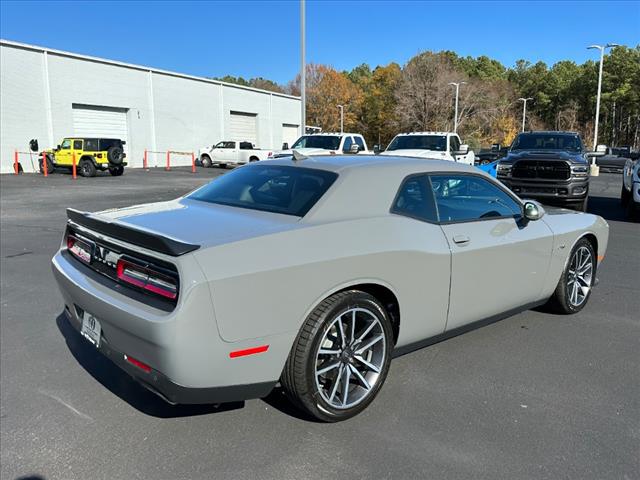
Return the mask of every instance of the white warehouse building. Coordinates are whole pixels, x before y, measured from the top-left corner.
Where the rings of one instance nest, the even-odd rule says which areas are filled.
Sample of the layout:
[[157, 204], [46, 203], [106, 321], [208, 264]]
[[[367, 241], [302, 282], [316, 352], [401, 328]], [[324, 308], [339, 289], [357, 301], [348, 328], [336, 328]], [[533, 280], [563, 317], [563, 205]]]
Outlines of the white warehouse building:
[[[40, 150], [55, 147], [65, 137], [74, 136], [120, 138], [126, 141], [125, 149], [129, 166], [142, 167], [145, 150], [152, 152], [196, 152], [199, 147], [225, 140], [250, 141], [260, 148], [277, 150], [285, 142], [291, 144], [300, 134], [300, 98], [283, 94], [245, 87], [209, 79], [8, 41], [0, 39], [0, 173], [14, 172], [14, 151], [27, 152], [29, 139], [38, 139]], [[19, 160], [25, 172], [37, 168], [37, 156], [20, 153]], [[165, 153], [148, 154], [149, 166], [164, 165]], [[191, 156], [171, 155], [171, 165], [191, 165]]]

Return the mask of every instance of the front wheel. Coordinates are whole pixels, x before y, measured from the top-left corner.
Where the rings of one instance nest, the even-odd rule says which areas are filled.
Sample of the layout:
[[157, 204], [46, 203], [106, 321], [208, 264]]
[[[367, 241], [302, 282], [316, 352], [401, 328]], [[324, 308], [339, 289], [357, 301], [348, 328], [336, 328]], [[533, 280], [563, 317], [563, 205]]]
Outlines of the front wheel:
[[380, 390], [388, 373], [393, 345], [393, 334], [389, 316], [378, 300], [365, 292], [353, 290], [335, 294], [327, 298], [309, 315], [298, 336], [287, 361], [280, 381], [288, 397], [298, 406], [321, 421], [334, 422], [351, 418], [365, 409], [374, 399]]
[[[53, 161], [51, 155], [47, 154], [46, 153], [46, 158], [47, 174], [51, 173], [53, 172], [55, 167], [54, 166]], [[39, 169], [40, 173], [44, 173], [44, 166], [42, 157], [41, 155], [38, 161]]]
[[572, 250], [567, 263], [555, 291], [548, 304], [550, 308], [558, 313], [567, 314], [571, 314], [579, 312], [586, 304], [590, 296], [596, 277], [596, 255], [592, 245], [586, 238], [579, 240]]
[[203, 155], [201, 158], [201, 162], [202, 166], [206, 168], [210, 168], [212, 166], [212, 162], [210, 157], [207, 155]]

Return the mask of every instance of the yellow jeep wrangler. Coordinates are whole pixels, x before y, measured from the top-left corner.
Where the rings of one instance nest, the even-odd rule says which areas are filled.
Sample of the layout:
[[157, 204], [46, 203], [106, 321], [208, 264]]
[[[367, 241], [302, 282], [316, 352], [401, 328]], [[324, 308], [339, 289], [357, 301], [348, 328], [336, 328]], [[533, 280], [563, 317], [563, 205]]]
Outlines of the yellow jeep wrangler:
[[[45, 151], [44, 155], [46, 159], [48, 173], [57, 168], [72, 169], [74, 154], [78, 173], [85, 177], [94, 177], [98, 170], [108, 170], [114, 176], [123, 175], [126, 155], [123, 149], [124, 142], [118, 139], [75, 137], [65, 138], [55, 149]], [[42, 154], [39, 159], [40, 172], [44, 171]]]

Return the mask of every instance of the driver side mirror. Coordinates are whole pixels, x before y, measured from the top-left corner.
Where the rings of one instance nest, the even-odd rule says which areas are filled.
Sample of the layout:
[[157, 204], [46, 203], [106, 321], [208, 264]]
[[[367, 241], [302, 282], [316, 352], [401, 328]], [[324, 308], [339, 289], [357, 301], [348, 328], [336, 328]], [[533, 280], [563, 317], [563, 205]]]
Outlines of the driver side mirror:
[[459, 150], [453, 152], [455, 156], [456, 155], [466, 155], [469, 151], [469, 146], [466, 144], [462, 144], [459, 146]]
[[587, 152], [587, 156], [592, 157], [597, 157], [604, 156], [606, 153], [607, 149], [606, 145], [599, 144], [601, 145], [597, 145], [596, 150], [591, 152]]
[[380, 145], [377, 144], [373, 146], [373, 151], [375, 155], [379, 154], [381, 150]]
[[346, 153], [357, 154], [359, 151], [360, 150], [358, 145], [353, 143], [349, 149], [345, 151]]
[[286, 142], [285, 141], [282, 145], [282, 150], [286, 150], [289, 149], [289, 144]]
[[524, 204], [524, 217], [528, 220], [532, 221], [536, 221], [540, 219], [545, 215], [545, 211], [541, 204], [537, 202], [528, 200]]
[[60, 150], [61, 149], [61, 145], [59, 143], [56, 148], [56, 150]]

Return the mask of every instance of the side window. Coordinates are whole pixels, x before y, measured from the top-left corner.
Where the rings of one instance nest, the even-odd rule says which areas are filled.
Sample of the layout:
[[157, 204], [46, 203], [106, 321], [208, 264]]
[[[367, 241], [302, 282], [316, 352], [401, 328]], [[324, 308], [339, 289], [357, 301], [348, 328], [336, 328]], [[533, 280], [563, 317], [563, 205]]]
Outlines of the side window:
[[488, 218], [515, 217], [521, 214], [521, 205], [509, 195], [500, 188], [487, 180], [473, 175], [433, 175], [430, 179], [438, 210], [440, 222], [451, 222], [470, 221]]
[[404, 180], [399, 190], [390, 212], [432, 222], [437, 222], [437, 214], [434, 200], [429, 183], [429, 179], [427, 175], [414, 175]]
[[450, 137], [450, 150], [451, 152], [458, 151], [460, 148], [460, 141], [458, 137], [454, 135]]
[[73, 143], [73, 149], [76, 150], [82, 150], [83, 146], [83, 141], [81, 140], [74, 140]]
[[360, 150], [361, 151], [366, 150], [365, 147], [364, 143], [363, 138], [359, 136], [355, 136], [354, 139], [356, 144], [359, 146]]
[[66, 139], [62, 142], [61, 147], [61, 149], [70, 149], [71, 145], [71, 140], [67, 139]]
[[352, 144], [353, 144], [353, 141], [351, 136], [346, 136], [345, 139], [343, 148], [343, 152], [349, 152], [350, 149]]
[[86, 139], [85, 141], [84, 150], [87, 151], [99, 151], [98, 148], [98, 140], [94, 139]]

